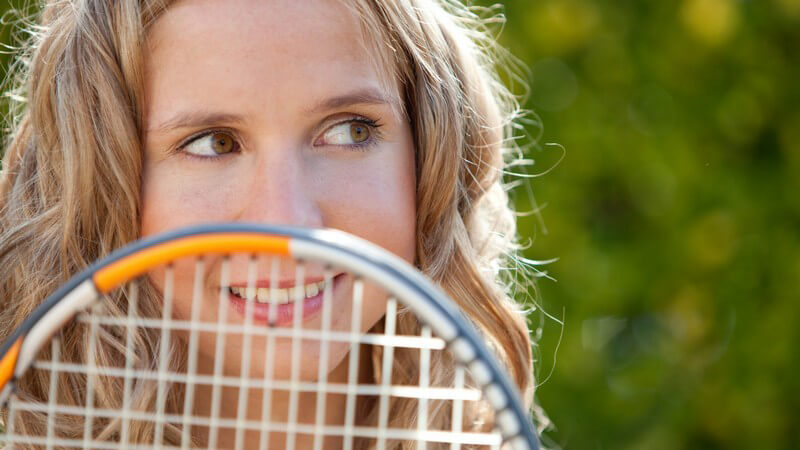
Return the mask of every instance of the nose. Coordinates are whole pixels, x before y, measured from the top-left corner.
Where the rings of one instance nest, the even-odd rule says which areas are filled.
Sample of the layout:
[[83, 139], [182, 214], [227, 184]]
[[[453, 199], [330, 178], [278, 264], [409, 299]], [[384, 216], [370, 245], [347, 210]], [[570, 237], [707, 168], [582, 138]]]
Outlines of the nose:
[[243, 207], [239, 219], [244, 222], [313, 227], [323, 227], [322, 211], [315, 198], [312, 184], [308, 182], [308, 175], [301, 153], [293, 149], [283, 150], [272, 148], [256, 152], [254, 165], [248, 170], [251, 174], [246, 181], [248, 187], [242, 194], [249, 196], [241, 203]]

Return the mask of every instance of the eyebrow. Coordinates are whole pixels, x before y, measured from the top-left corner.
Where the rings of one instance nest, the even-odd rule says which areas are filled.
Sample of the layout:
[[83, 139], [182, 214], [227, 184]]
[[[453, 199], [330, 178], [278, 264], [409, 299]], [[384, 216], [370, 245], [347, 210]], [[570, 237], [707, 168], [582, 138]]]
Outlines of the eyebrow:
[[[241, 124], [245, 122], [245, 118], [238, 114], [220, 112], [200, 111], [189, 111], [179, 113], [149, 131], [152, 132], [161, 133], [183, 128], [198, 128], [226, 123]], [[327, 111], [355, 105], [386, 105], [395, 108], [399, 105], [397, 100], [384, 96], [379, 90], [369, 88], [342, 95], [323, 99], [315, 103], [311, 108], [304, 110], [305, 115], [316, 114]]]
[[240, 124], [244, 122], [244, 118], [241, 115], [229, 113], [222, 113], [203, 111], [180, 112], [160, 125], [147, 131], [154, 132], [167, 132], [177, 129], [195, 127], [202, 127], [221, 124], [219, 123], [231, 123]]
[[394, 107], [398, 106], [398, 102], [394, 99], [386, 97], [381, 91], [371, 88], [361, 90], [343, 95], [324, 99], [318, 102], [311, 108], [305, 111], [308, 114], [312, 114], [354, 105], [386, 105]]

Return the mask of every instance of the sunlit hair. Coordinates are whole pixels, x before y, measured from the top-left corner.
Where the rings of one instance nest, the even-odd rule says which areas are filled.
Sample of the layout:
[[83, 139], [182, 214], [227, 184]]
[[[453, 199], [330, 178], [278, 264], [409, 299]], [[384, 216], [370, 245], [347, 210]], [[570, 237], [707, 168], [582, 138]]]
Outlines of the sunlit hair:
[[[3, 341], [49, 293], [96, 259], [138, 237], [141, 206], [144, 41], [148, 27], [168, 6], [168, 0], [74, 0], [49, 2], [42, 11], [37, 25], [27, 24], [32, 37], [17, 59], [6, 86], [16, 101], [8, 121], [11, 133], [5, 148], [0, 187], [0, 335]], [[513, 150], [511, 127], [519, 105], [497, 77], [497, 46], [479, 16], [459, 3], [442, 0], [353, 0], [345, 2], [361, 19], [365, 41], [386, 81], [400, 84], [406, 116], [410, 122], [415, 142], [417, 182], [416, 265], [445, 289], [475, 323], [506, 366], [530, 407], [533, 394], [532, 348], [525, 317], [503, 280], [504, 261], [514, 250], [515, 222], [502, 181], [502, 167]], [[393, 383], [411, 382], [418, 374], [418, 351], [397, 349]], [[67, 327], [62, 334], [62, 353], [85, 362], [88, 338], [81, 327]], [[416, 400], [397, 398], [390, 406], [391, 423], [407, 427], [416, 420]], [[120, 408], [119, 382], [99, 379], [96, 403], [106, 409]], [[26, 378], [18, 387], [24, 398], [44, 400], [49, 392], [46, 375]], [[453, 364], [439, 351], [431, 364], [431, 382], [444, 384], [453, 377]], [[58, 401], [80, 404], [80, 376], [61, 378], [58, 391], [69, 397]], [[450, 422], [449, 406], [444, 402], [431, 408], [430, 420], [436, 428]], [[131, 443], [152, 440], [153, 424], [139, 423], [130, 432]], [[155, 401], [155, 385], [143, 383], [134, 390], [139, 405]], [[143, 311], [159, 312], [160, 299], [152, 289], [138, 300]], [[99, 358], [111, 361], [121, 356], [109, 336], [98, 349]], [[139, 356], [155, 361], [157, 336], [142, 334], [136, 337], [152, 354]], [[45, 429], [46, 419], [33, 415], [21, 422], [29, 431]], [[400, 315], [397, 333], [419, 328], [414, 316]], [[118, 433], [119, 422], [98, 422], [104, 437]], [[376, 412], [366, 407], [361, 422], [375, 421]], [[62, 428], [74, 427], [74, 435], [82, 435], [82, 423], [63, 423]], [[469, 411], [478, 430], [482, 411]], [[380, 364], [373, 364], [375, 381], [381, 380]], [[122, 298], [115, 313], [125, 314], [126, 305]], [[166, 439], [180, 436], [177, 429], [168, 429]], [[371, 360], [381, 361], [378, 348]], [[398, 443], [399, 448], [412, 447], [412, 443]], [[170, 401], [178, 403], [179, 389]]]

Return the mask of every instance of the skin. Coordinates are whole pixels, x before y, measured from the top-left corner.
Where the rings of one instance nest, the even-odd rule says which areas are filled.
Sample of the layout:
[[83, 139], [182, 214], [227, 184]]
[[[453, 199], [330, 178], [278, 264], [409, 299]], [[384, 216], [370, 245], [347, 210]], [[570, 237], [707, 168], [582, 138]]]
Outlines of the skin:
[[[146, 63], [145, 147], [141, 229], [143, 237], [192, 224], [230, 221], [335, 228], [366, 238], [410, 262], [414, 261], [415, 190], [414, 151], [409, 123], [400, 113], [398, 86], [385, 86], [364, 43], [357, 17], [337, 1], [195, 0], [173, 4], [149, 30]], [[191, 318], [193, 265], [178, 263], [174, 270], [173, 316], [180, 319]], [[349, 330], [353, 281], [347, 275], [334, 290], [333, 329]], [[217, 322], [220, 309], [219, 275], [210, 275], [203, 280], [202, 321]], [[385, 312], [385, 298], [375, 289], [367, 285], [360, 329], [366, 331], [378, 322]], [[327, 372], [328, 380], [346, 380], [348, 346], [332, 346]], [[319, 345], [303, 340], [301, 378], [317, 378]], [[199, 372], [212, 373], [215, 336], [200, 332]], [[288, 354], [291, 343], [284, 340], [276, 342], [275, 377], [286, 377], [289, 372]], [[231, 284], [247, 285], [248, 262], [236, 257], [230, 262]], [[251, 371], [258, 376], [264, 369], [264, 339], [254, 339]], [[313, 424], [315, 396], [300, 395], [299, 421]], [[342, 422], [343, 398], [328, 396], [328, 423]], [[236, 417], [237, 393], [227, 389], [222, 396], [223, 416]], [[227, 351], [224, 363], [225, 373], [238, 374], [243, 355]], [[261, 413], [261, 392], [249, 392], [248, 417], [257, 419]], [[285, 282], [294, 281], [296, 266], [290, 261], [280, 263], [279, 278]], [[258, 260], [256, 282], [270, 283], [269, 260]], [[277, 392], [273, 399], [273, 417], [285, 415], [286, 398]], [[198, 386], [196, 412], [208, 411], [210, 395]], [[303, 318], [302, 328], [319, 329], [320, 313]], [[245, 323], [241, 312], [231, 308], [225, 312], [229, 323]], [[306, 279], [323, 277], [321, 267], [305, 266]], [[210, 258], [206, 268], [209, 274], [219, 273], [220, 258]], [[212, 137], [200, 137], [187, 146], [186, 141], [210, 130], [223, 133]], [[257, 446], [258, 434], [246, 434], [246, 447]], [[226, 348], [240, 348], [237, 335], [229, 335]], [[153, 274], [153, 282], [163, 291], [164, 273]], [[233, 436], [223, 429], [219, 444], [233, 443]], [[206, 117], [201, 122], [178, 124], [191, 115]], [[299, 435], [297, 446], [306, 449], [310, 437]], [[284, 437], [273, 433], [271, 443], [280, 446]], [[228, 153], [216, 154], [215, 148], [234, 150]], [[352, 147], [359, 139], [368, 145]]]

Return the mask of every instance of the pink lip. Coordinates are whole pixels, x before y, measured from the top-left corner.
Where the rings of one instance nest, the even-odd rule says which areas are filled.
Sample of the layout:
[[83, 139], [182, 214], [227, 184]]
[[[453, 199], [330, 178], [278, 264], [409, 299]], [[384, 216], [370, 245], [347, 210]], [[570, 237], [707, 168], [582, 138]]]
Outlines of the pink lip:
[[[275, 326], [287, 326], [293, 323], [295, 307], [295, 302], [274, 306], [275, 318], [270, 318], [270, 311], [274, 307], [268, 303], [266, 304], [253, 302], [253, 322], [258, 323], [269, 324]], [[320, 291], [316, 296], [307, 298], [303, 300], [302, 309], [302, 319], [307, 320], [321, 310], [323, 303], [323, 299], [324, 291]], [[247, 301], [229, 292], [229, 301], [232, 308], [236, 311], [244, 318], [246, 314]], [[334, 276], [331, 297], [335, 298], [334, 296], [341, 283], [344, 278], [344, 273]], [[255, 287], [269, 287], [269, 284], [263, 286], [258, 282]], [[293, 281], [285, 287], [294, 286]], [[317, 281], [309, 280], [304, 283], [312, 283]], [[284, 287], [283, 283], [279, 283], [280, 288]]]

